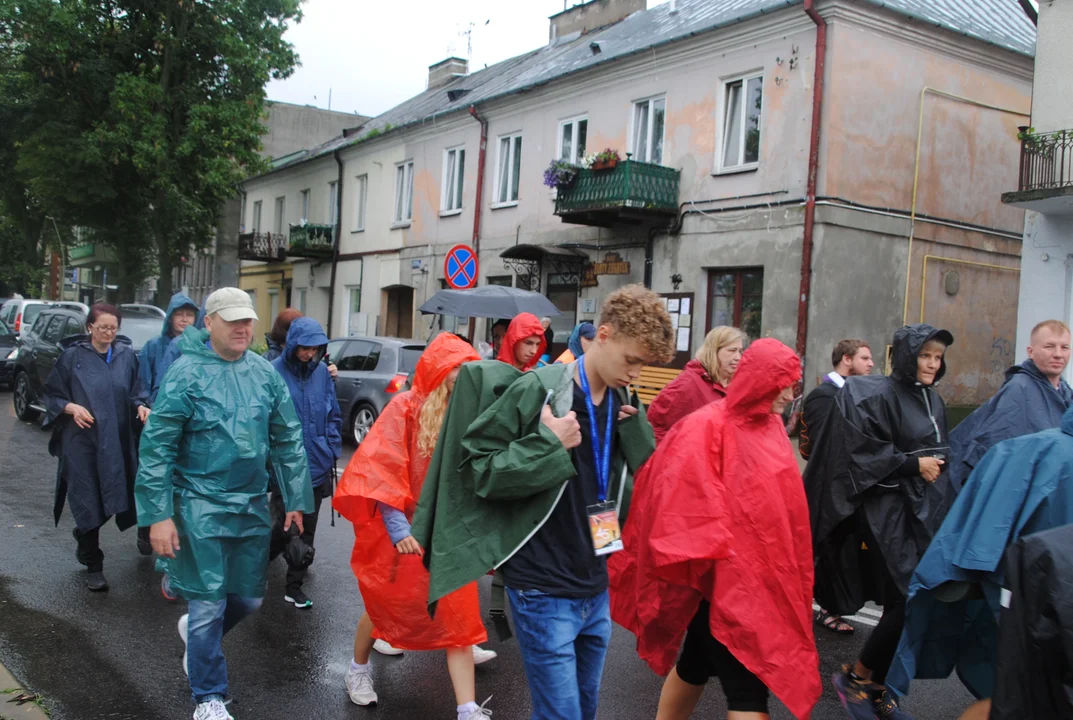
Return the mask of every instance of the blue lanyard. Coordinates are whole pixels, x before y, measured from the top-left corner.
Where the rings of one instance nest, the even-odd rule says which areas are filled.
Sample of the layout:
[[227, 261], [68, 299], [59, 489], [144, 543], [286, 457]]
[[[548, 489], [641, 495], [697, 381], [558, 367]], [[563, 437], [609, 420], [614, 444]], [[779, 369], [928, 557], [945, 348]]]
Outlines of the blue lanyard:
[[612, 437], [612, 431], [615, 414], [613, 394], [610, 388], [605, 388], [605, 394], [608, 399], [607, 418], [603, 446], [598, 445], [596, 424], [597, 416], [584, 366], [584, 355], [578, 360], [578, 370], [582, 389], [585, 396], [586, 406], [589, 418], [589, 428], [596, 468], [598, 488], [598, 499], [600, 503], [606, 502], [610, 471], [610, 461]]
[[113, 351], [113, 347], [110, 345], [107, 352], [106, 359], [106, 364], [110, 365], [110, 364], [112, 357]]

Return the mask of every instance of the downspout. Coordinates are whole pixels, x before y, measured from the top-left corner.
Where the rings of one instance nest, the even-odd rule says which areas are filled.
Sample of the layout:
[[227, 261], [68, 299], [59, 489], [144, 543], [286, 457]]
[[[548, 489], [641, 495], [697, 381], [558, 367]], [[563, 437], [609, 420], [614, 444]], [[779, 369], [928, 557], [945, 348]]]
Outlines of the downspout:
[[[483, 183], [485, 172], [487, 150], [488, 124], [487, 120], [480, 114], [475, 105], [470, 105], [469, 114], [480, 123], [481, 130], [478, 159], [477, 176], [475, 192], [473, 230], [471, 243], [479, 265], [480, 259], [480, 232], [483, 201]], [[471, 316], [468, 328], [468, 332], [471, 342], [475, 340], [476, 321]], [[479, 285], [479, 276], [475, 283]]]
[[331, 339], [336, 283], [337, 268], [341, 245], [343, 196], [344, 167], [339, 150], [334, 150], [333, 154], [338, 167], [338, 175], [336, 191], [337, 195], [336, 203], [335, 234], [335, 244], [332, 260], [330, 279], [329, 298], [326, 333]]
[[796, 347], [797, 353], [804, 363], [806, 358], [812, 263], [813, 241], [815, 218], [821, 125], [825, 70], [827, 24], [816, 10], [814, 0], [804, 0], [804, 10], [817, 26], [814, 77], [812, 119], [802, 251]]
[[643, 283], [645, 288], [651, 290], [652, 286], [654, 257], [654, 237], [657, 232], [666, 232], [663, 228], [654, 227], [649, 230], [647, 234], [647, 239], [644, 246], [645, 251]]

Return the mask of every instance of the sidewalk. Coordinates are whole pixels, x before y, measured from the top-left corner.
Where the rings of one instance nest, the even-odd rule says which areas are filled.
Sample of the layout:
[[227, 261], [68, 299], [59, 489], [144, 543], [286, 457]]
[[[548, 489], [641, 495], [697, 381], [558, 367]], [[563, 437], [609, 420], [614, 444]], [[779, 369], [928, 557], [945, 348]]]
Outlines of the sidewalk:
[[22, 705], [8, 701], [25, 691], [23, 687], [4, 666], [0, 663], [0, 720], [48, 720], [48, 714], [36, 702], [29, 702]]

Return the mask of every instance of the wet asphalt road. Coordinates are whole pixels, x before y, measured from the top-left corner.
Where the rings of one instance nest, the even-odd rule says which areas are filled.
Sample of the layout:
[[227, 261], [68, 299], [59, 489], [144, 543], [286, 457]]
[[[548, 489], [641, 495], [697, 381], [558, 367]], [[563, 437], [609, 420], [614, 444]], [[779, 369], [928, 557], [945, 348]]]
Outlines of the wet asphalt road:
[[[185, 607], [162, 600], [152, 560], [137, 554], [133, 530], [120, 534], [112, 523], [101, 532], [106, 574], [112, 588], [109, 593], [91, 594], [83, 586], [84, 569], [76, 563], [69, 514], [53, 527], [52, 506], [56, 461], [47, 454], [48, 434], [14, 417], [10, 391], [0, 393], [0, 660], [22, 681], [48, 699], [54, 720], [181, 720], [192, 717], [192, 704], [181, 666], [182, 644], [174, 628]], [[224, 641], [235, 703], [230, 707], [237, 720], [289, 718], [427, 720], [454, 719], [454, 701], [442, 652], [414, 653], [398, 658], [374, 657], [376, 689], [381, 703], [373, 710], [351, 705], [343, 685], [354, 628], [363, 607], [348, 563], [352, 531], [343, 519], [333, 527], [325, 520], [318, 528], [317, 559], [305, 587], [316, 606], [300, 612], [282, 600], [284, 568], [280, 560], [271, 568], [268, 595], [263, 609], [237, 627]], [[599, 719], [653, 719], [662, 681], [635, 654], [632, 635], [616, 626], [604, 674]], [[491, 696], [495, 720], [524, 720], [529, 717], [529, 696], [516, 643], [487, 643], [500, 657], [477, 670], [478, 701]], [[955, 720], [972, 699], [957, 680], [918, 682], [903, 707], [920, 720]], [[838, 664], [855, 656], [868, 630], [864, 626], [853, 636], [818, 635], [826, 691], [812, 717], [816, 720], [845, 719], [828, 678]], [[725, 707], [717, 683], [713, 682], [693, 718], [725, 718]], [[772, 717], [782, 720], [792, 717], [775, 702]], [[482, 602], [486, 607], [488, 587], [482, 584]]]

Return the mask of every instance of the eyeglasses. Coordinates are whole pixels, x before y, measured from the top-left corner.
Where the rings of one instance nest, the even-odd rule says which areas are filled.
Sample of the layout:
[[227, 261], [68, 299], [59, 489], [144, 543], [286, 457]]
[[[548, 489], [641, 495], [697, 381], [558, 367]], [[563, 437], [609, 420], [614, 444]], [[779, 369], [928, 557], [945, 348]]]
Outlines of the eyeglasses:
[[99, 331], [105, 334], [114, 334], [118, 332], [118, 326], [109, 326], [91, 325], [91, 329]]

